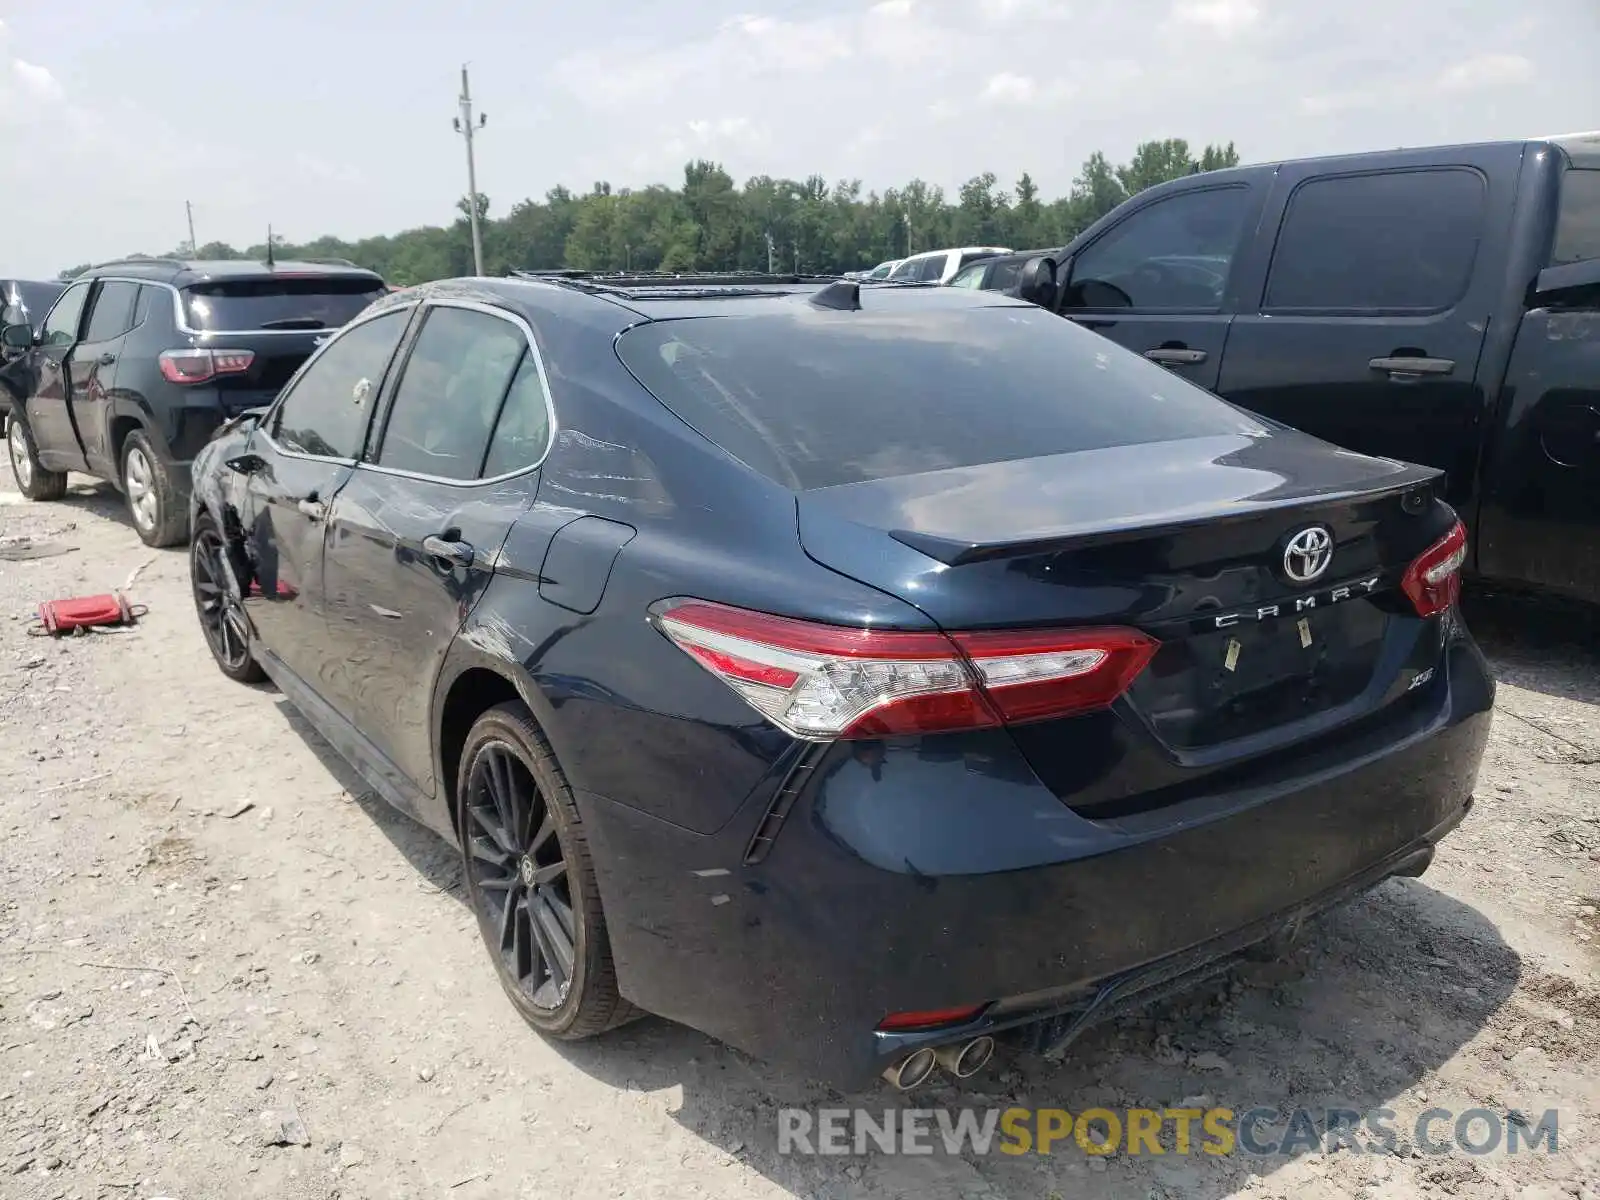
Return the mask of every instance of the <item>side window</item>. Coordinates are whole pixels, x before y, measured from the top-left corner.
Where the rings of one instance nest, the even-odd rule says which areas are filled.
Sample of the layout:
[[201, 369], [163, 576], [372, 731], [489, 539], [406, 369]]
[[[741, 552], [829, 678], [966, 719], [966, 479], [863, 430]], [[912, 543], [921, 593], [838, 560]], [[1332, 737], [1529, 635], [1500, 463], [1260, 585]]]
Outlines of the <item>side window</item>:
[[508, 320], [474, 309], [440, 306], [431, 309], [407, 359], [388, 416], [376, 460], [380, 466], [454, 480], [478, 479], [500, 410], [528, 347], [522, 330]]
[[1017, 286], [1022, 268], [1027, 260], [1014, 260], [996, 264], [985, 285], [986, 290], [1003, 291]]
[[1563, 265], [1585, 260], [1600, 259], [1600, 169], [1568, 169], [1562, 176], [1560, 210], [1551, 265]]
[[62, 294], [46, 319], [43, 327], [41, 341], [46, 345], [68, 345], [76, 341], [80, 320], [89, 290], [89, 283], [74, 284]]
[[1225, 187], [1183, 192], [1157, 201], [1125, 218], [1075, 257], [1067, 302], [1071, 307], [1110, 308], [1216, 310], [1221, 306], [1250, 199], [1247, 187]]
[[951, 281], [950, 286], [960, 288], [981, 289], [985, 272], [989, 266], [986, 262], [977, 262], [961, 270]]
[[357, 324], [336, 337], [296, 381], [279, 406], [271, 428], [271, 436], [290, 452], [333, 458], [356, 458], [364, 439], [366, 427], [378, 387], [408, 322], [410, 310], [400, 310]]
[[1275, 246], [1262, 310], [1439, 311], [1459, 302], [1469, 282], [1484, 222], [1485, 190], [1481, 176], [1468, 169], [1436, 169], [1314, 179], [1294, 190]]
[[925, 260], [921, 267], [919, 278], [922, 282], [938, 283], [942, 279], [947, 262], [948, 255], [939, 254], [931, 256]]
[[84, 341], [94, 343], [108, 341], [120, 336], [132, 327], [132, 312], [134, 300], [140, 288], [137, 284], [113, 281], [102, 284], [95, 298], [84, 335]]
[[551, 432], [550, 413], [545, 385], [533, 354], [525, 350], [513, 378], [492, 437], [482, 472], [482, 478], [492, 478], [528, 468], [541, 460], [547, 451]]

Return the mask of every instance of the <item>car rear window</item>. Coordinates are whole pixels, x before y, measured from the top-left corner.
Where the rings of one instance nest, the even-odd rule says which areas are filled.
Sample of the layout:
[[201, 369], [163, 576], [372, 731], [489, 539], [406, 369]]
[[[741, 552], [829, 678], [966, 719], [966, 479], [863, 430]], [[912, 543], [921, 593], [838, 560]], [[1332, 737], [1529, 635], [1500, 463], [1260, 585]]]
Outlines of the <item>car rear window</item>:
[[202, 331], [240, 331], [264, 329], [338, 328], [359, 313], [372, 301], [385, 294], [384, 284], [372, 277], [279, 277], [213, 281], [192, 285], [182, 292], [187, 325]]
[[787, 487], [806, 490], [916, 473], [1115, 446], [1261, 431], [1262, 426], [1201, 388], [1050, 313], [1030, 307], [1010, 306], [950, 311], [795, 313], [689, 318], [638, 325], [618, 338], [617, 353], [636, 378], [680, 419], [747, 465]]

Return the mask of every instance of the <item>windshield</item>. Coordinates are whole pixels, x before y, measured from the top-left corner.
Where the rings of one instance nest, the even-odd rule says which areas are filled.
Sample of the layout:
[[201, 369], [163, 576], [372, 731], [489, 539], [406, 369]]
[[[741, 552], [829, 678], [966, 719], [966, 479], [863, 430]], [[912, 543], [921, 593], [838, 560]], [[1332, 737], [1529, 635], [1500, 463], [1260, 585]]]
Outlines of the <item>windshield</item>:
[[630, 371], [673, 413], [730, 454], [783, 485], [805, 490], [915, 473], [1101, 448], [1216, 435], [1256, 435], [1263, 427], [1201, 388], [1052, 314], [1024, 305], [913, 312], [784, 313], [679, 319], [639, 325], [620, 336], [616, 351]]
[[187, 325], [201, 331], [240, 331], [275, 328], [289, 329], [339, 328], [386, 292], [383, 283], [375, 277], [349, 276], [278, 277], [216, 281], [192, 285], [182, 291]]

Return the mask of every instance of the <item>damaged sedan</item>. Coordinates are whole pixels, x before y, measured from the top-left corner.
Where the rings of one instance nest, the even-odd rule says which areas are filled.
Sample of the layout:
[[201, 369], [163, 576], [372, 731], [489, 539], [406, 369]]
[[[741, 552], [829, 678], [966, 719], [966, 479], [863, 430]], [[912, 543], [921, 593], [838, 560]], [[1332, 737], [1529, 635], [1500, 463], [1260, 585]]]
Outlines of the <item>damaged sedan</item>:
[[218, 666], [234, 680], [270, 679], [381, 796], [461, 848], [466, 893], [495, 974], [520, 1015], [548, 1037], [587, 1038], [648, 1011], [690, 1025], [743, 1050], [846, 1087], [882, 1074], [900, 1087], [981, 1070], [1000, 1038], [1058, 1051], [1095, 1020], [1194, 977], [1390, 876], [1418, 875], [1470, 808], [1495, 688], [1457, 607], [1465, 534], [1434, 469], [1349, 453], [1257, 417], [1035, 306], [992, 293], [775, 277], [635, 279], [568, 276], [428, 283], [383, 297], [323, 345], [268, 408], [227, 425], [195, 460], [191, 570], [199, 622]]

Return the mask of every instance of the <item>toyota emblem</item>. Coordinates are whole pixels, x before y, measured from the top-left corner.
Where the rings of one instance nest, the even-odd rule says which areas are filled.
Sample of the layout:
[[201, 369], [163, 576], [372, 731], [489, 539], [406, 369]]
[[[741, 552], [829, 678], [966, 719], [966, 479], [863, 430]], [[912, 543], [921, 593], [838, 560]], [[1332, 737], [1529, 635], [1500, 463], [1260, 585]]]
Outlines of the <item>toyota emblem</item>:
[[1309, 584], [1322, 576], [1330, 565], [1333, 551], [1333, 539], [1328, 529], [1321, 526], [1313, 526], [1301, 530], [1290, 538], [1285, 547], [1283, 555], [1283, 568], [1285, 576], [1292, 582], [1298, 584]]

